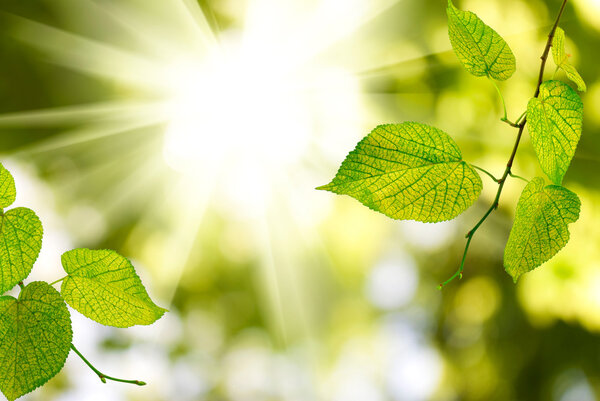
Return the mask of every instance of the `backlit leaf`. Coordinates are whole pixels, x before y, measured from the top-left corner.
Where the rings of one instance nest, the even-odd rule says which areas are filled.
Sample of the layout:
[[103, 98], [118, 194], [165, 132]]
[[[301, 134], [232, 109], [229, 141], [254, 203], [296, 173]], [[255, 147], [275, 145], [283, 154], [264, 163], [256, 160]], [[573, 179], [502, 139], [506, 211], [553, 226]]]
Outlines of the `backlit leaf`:
[[579, 73], [577, 72], [576, 68], [569, 63], [568, 56], [565, 51], [565, 35], [563, 30], [559, 27], [556, 28], [552, 43], [552, 53], [555, 64], [560, 68], [564, 70], [567, 77], [568, 78], [577, 85], [579, 91], [586, 92], [586, 85]]
[[45, 282], [32, 282], [25, 287], [19, 295], [18, 299], [8, 296], [0, 297], [0, 389], [9, 401], [14, 400], [44, 384], [58, 373], [62, 368], [68, 355], [72, 338], [72, 332], [69, 312], [65, 303], [58, 292]]
[[576, 194], [561, 186], [555, 185], [545, 186], [543, 178], [536, 177], [524, 189], [518, 202], [515, 219], [504, 253], [504, 267], [516, 282], [519, 276], [536, 268], [554, 256], [561, 249], [565, 246], [569, 239], [568, 225], [578, 220], [580, 209], [580, 201]]
[[11, 205], [15, 201], [16, 195], [16, 190], [14, 180], [12, 176], [8, 170], [6, 170], [0, 163], [0, 208], [5, 208]]
[[557, 81], [546, 81], [540, 86], [539, 98], [533, 98], [529, 101], [527, 111], [527, 118], [533, 145], [542, 169], [555, 184], [560, 185], [574, 154], [581, 135], [583, 115], [583, 105], [581, 99], [573, 89], [563, 82]]
[[511, 77], [516, 68], [515, 57], [508, 45], [500, 35], [486, 24], [474, 13], [457, 9], [450, 0], [447, 7], [448, 25], [448, 32], [451, 44], [459, 60], [470, 73], [476, 76], [488, 76], [497, 80], [505, 80]]
[[356, 146], [345, 159], [332, 182], [316, 189], [327, 190], [339, 194], [345, 194], [353, 197], [368, 207], [395, 219], [406, 219], [427, 222], [437, 222], [452, 219], [472, 205], [482, 189], [481, 179], [471, 166], [462, 160], [461, 152], [456, 144], [445, 132], [427, 125], [411, 122], [406, 122], [401, 124], [390, 124], [378, 126]]
[[39, 219], [31, 209], [19, 207], [8, 211], [1, 215], [0, 220], [0, 294], [12, 288], [28, 276], [39, 254], [41, 248], [43, 231], [41, 223]]
[[64, 268], [68, 275], [63, 281], [61, 289], [61, 294], [70, 306], [89, 318], [101, 324], [117, 327], [129, 327], [135, 325], [149, 325], [158, 319], [164, 314], [165, 310], [155, 305], [148, 295], [142, 283], [130, 261], [116, 252], [111, 250], [74, 249], [63, 254], [61, 260]]

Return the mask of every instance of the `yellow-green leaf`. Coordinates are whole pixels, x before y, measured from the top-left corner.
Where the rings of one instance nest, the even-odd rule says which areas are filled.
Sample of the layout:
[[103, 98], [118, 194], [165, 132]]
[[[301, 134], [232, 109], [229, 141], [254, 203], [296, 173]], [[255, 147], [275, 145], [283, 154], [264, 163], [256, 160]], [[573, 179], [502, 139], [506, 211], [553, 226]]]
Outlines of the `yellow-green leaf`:
[[72, 339], [72, 333], [70, 316], [66, 305], [58, 292], [45, 282], [32, 282], [25, 287], [19, 295], [18, 299], [8, 296], [0, 297], [0, 389], [9, 401], [14, 400], [44, 384], [58, 373], [63, 367], [69, 352]]
[[346, 158], [331, 183], [317, 188], [353, 197], [368, 207], [395, 219], [405, 219], [426, 222], [438, 222], [454, 218], [472, 205], [482, 189], [481, 179], [471, 166], [462, 160], [461, 152], [455, 142], [444, 132], [428, 125], [410, 122], [399, 124], [380, 125], [364, 138]]
[[8, 170], [6, 170], [0, 163], [0, 208], [5, 208], [11, 205], [15, 201], [16, 197], [16, 190], [14, 180], [12, 176]]
[[1, 215], [0, 222], [0, 294], [12, 288], [28, 276], [39, 254], [41, 248], [43, 231], [42, 225], [39, 219], [33, 211], [27, 208], [20, 207], [12, 209]]
[[569, 239], [568, 225], [578, 220], [580, 209], [580, 201], [576, 194], [561, 186], [555, 185], [545, 186], [543, 178], [536, 177], [524, 189], [518, 202], [515, 219], [504, 253], [504, 267], [516, 283], [519, 276], [536, 268], [554, 256], [561, 249], [565, 246]]
[[531, 99], [528, 104], [527, 113], [528, 124], [533, 146], [536, 153], [542, 169], [555, 184], [560, 185], [574, 154], [581, 135], [583, 116], [583, 104], [577, 93], [565, 83], [558, 81], [546, 81], [540, 87], [539, 97]]
[[565, 35], [563, 30], [559, 27], [556, 28], [552, 43], [552, 53], [555, 64], [560, 68], [564, 70], [567, 77], [568, 78], [577, 85], [579, 91], [586, 92], [586, 85], [576, 68], [569, 63], [568, 56], [565, 51]]
[[447, 7], [448, 25], [448, 32], [451, 44], [459, 60], [470, 73], [476, 76], [488, 76], [497, 80], [505, 80], [511, 77], [516, 68], [515, 58], [509, 46], [499, 34], [487, 25], [474, 13], [457, 9], [450, 0]]
[[166, 310], [155, 305], [148, 295], [133, 266], [128, 259], [111, 250], [74, 249], [63, 254], [61, 260], [64, 268], [68, 275], [63, 281], [61, 289], [61, 294], [70, 306], [89, 318], [101, 324], [117, 327], [129, 327], [135, 325], [148, 325], [159, 319]]

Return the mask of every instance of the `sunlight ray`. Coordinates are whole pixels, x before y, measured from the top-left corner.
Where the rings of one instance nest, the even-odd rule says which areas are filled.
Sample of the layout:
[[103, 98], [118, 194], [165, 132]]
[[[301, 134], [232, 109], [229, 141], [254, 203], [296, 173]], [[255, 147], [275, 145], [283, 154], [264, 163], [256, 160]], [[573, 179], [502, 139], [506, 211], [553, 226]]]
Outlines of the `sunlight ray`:
[[[296, 54], [286, 55], [298, 63], [302, 63], [319, 56], [323, 56], [326, 51], [367, 25], [384, 12], [402, 0], [381, 0], [371, 1], [353, 0], [349, 2], [345, 0], [329, 0], [321, 3], [310, 18], [305, 21], [297, 31], [291, 33], [288, 49]], [[346, 13], [340, 13], [339, 9], [346, 9]]]
[[12, 34], [19, 40], [45, 53], [53, 62], [73, 70], [78, 70], [93, 75], [144, 88], [153, 88], [164, 79], [164, 72], [156, 63], [149, 59], [112, 46], [106, 43], [102, 43], [88, 38], [40, 23], [20, 17], [13, 16], [17, 22]]
[[188, 181], [191, 177], [185, 178], [167, 187], [163, 193], [162, 202], [156, 202], [156, 216], [164, 216], [164, 210], [170, 210], [172, 214], [171, 225], [168, 238], [165, 245], [164, 259], [157, 262], [157, 266], [163, 266], [156, 269], [158, 276], [162, 278], [165, 288], [163, 292], [165, 301], [171, 305], [197, 240], [197, 236], [213, 195], [216, 184], [216, 175], [206, 175], [202, 188]]
[[[102, 9], [121, 25], [129, 30], [136, 38], [144, 43], [148, 53], [164, 61], [179, 57], [185, 53], [194, 53], [200, 56], [209, 49], [219, 45], [216, 37], [198, 5], [190, 4], [188, 0], [169, 0], [159, 4], [161, 12], [155, 16], [151, 15], [140, 15], [139, 8], [133, 7], [127, 2], [120, 1], [116, 2], [104, 2], [96, 5]], [[168, 30], [157, 31], [165, 15], [173, 15], [180, 23], [176, 25], [169, 25]]]
[[191, 26], [195, 27], [197, 32], [197, 37], [203, 41], [207, 46], [215, 46], [219, 44], [216, 36], [199, 4], [197, 0], [174, 0], [188, 17], [191, 22]]
[[145, 118], [135, 118], [130, 121], [121, 121], [113, 122], [95, 123], [89, 126], [68, 131], [60, 135], [22, 147], [14, 151], [14, 154], [21, 156], [53, 151], [63, 148], [72, 146], [99, 139], [111, 137], [117, 135], [124, 135], [133, 130], [144, 127], [154, 126], [167, 120], [164, 115], [154, 115], [144, 113]]
[[0, 114], [0, 127], [41, 127], [62, 126], [66, 124], [81, 123], [91, 120], [100, 118], [104, 119], [108, 118], [115, 119], [121, 118], [124, 116], [129, 116], [133, 113], [143, 113], [152, 114], [161, 107], [161, 103], [154, 103], [147, 101], [142, 102], [138, 101], [118, 100], [120, 101], [113, 101], [74, 105], [70, 106], [43, 109]]

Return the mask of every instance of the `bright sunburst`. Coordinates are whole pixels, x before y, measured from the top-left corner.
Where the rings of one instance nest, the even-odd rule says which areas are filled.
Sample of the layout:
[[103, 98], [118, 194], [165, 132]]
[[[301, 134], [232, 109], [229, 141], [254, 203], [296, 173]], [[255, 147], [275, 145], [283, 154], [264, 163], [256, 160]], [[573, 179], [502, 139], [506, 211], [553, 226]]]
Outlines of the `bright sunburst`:
[[[134, 134], [143, 139], [136, 153], [145, 160], [137, 165], [128, 159], [128, 175], [103, 195], [102, 210], [107, 215], [127, 206], [128, 194], [153, 198], [145, 213], [152, 214], [170, 212], [170, 235], [157, 255], [154, 248], [149, 263], [174, 293], [207, 208], [212, 204], [237, 219], [261, 222], [254, 228], [264, 268], [264, 284], [274, 306], [280, 302], [281, 286], [300, 284], [282, 283], [281, 272], [294, 267], [282, 262], [285, 249], [271, 246], [278, 241], [274, 232], [282, 220], [298, 223], [300, 229], [286, 243], [301, 247], [307, 236], [303, 227], [313, 224], [300, 200], [318, 183], [306, 168], [310, 158], [338, 158], [362, 133], [362, 109], [358, 81], [352, 70], [364, 69], [364, 63], [353, 68], [344, 65], [344, 53], [330, 55], [337, 45], [395, 2], [391, 1], [331, 0], [322, 2], [250, 0], [244, 8], [229, 7], [237, 21], [215, 32], [195, 0], [141, 1], [100, 1], [82, 0], [57, 2], [55, 7], [65, 21], [62, 29], [14, 16], [14, 37], [42, 54], [44, 60], [112, 84], [119, 95], [116, 100], [0, 116], [0, 124], [14, 126], [71, 127], [60, 134], [21, 149], [22, 155], [61, 151], [106, 139], [112, 145], [114, 159], [127, 160], [125, 138]], [[284, 325], [282, 311], [274, 308], [276, 326]], [[149, 146], [158, 139], [161, 146]], [[292, 306], [299, 307], [300, 298]]]

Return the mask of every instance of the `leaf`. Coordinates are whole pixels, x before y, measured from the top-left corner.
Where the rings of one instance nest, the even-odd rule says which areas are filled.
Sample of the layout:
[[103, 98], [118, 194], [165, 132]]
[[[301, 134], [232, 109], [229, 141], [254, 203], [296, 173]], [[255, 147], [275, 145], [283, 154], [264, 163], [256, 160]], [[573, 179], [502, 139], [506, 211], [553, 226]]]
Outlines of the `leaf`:
[[587, 88], [585, 83], [575, 67], [570, 64], [568, 60], [568, 56], [565, 51], [565, 35], [563, 30], [559, 27], [556, 28], [552, 43], [552, 53], [555, 64], [560, 68], [564, 70], [567, 77], [568, 78], [577, 85], [579, 91], [585, 92]]
[[457, 9], [450, 0], [447, 7], [448, 25], [448, 32], [451, 44], [459, 60], [470, 73], [476, 76], [488, 76], [497, 80], [505, 80], [511, 77], [516, 68], [515, 58], [510, 48], [501, 36], [486, 24], [474, 13]]
[[346, 158], [331, 183], [317, 188], [351, 196], [370, 208], [394, 219], [410, 219], [425, 222], [437, 222], [452, 219], [470, 207], [481, 191], [482, 185], [479, 175], [464, 161], [457, 145], [445, 132], [427, 125], [411, 122], [407, 123], [380, 125], [364, 138]]
[[540, 87], [539, 97], [530, 99], [526, 113], [533, 145], [542, 169], [555, 184], [560, 185], [574, 154], [581, 135], [583, 116], [583, 103], [575, 91], [565, 83], [558, 81], [545, 81]]
[[12, 209], [1, 215], [0, 222], [0, 294], [12, 288], [28, 276], [39, 254], [41, 248], [43, 231], [42, 225], [39, 219], [31, 209], [21, 207]]
[[164, 314], [165, 310], [155, 305], [148, 295], [134, 268], [128, 259], [111, 250], [74, 249], [63, 254], [61, 258], [63, 266], [68, 275], [62, 282], [61, 291], [63, 297], [69, 305], [92, 320], [105, 325], [117, 327], [129, 327], [135, 325], [148, 325], [154, 322]]
[[58, 373], [63, 367], [69, 352], [72, 339], [72, 333], [70, 315], [66, 305], [58, 292], [46, 282], [31, 282], [20, 293], [18, 299], [8, 296], [0, 297], [0, 354], [2, 358], [0, 364], [0, 389], [7, 399], [11, 401], [31, 391], [44, 384]]
[[15, 201], [16, 197], [16, 190], [14, 180], [12, 176], [8, 170], [6, 170], [0, 163], [0, 208], [5, 208], [11, 205]]
[[545, 186], [542, 178], [536, 177], [525, 187], [518, 202], [515, 219], [504, 253], [504, 267], [516, 283], [519, 276], [536, 268], [554, 256], [561, 249], [565, 246], [569, 239], [568, 224], [578, 221], [580, 209], [580, 201], [576, 194], [561, 186], [553, 185]]

